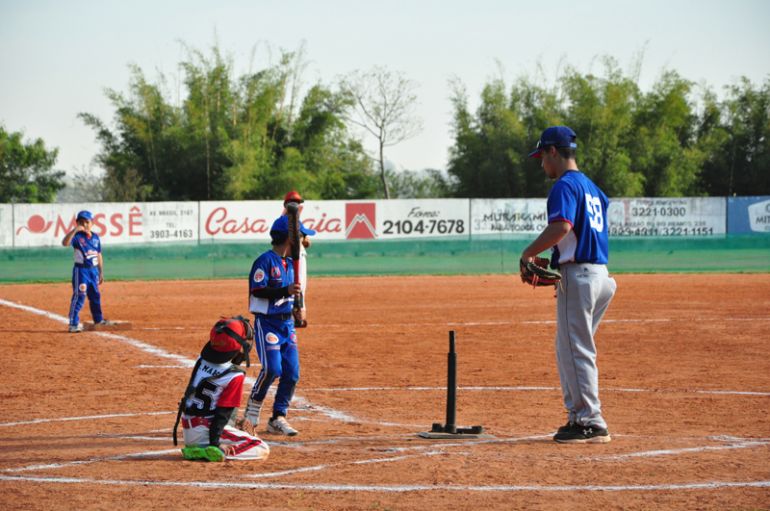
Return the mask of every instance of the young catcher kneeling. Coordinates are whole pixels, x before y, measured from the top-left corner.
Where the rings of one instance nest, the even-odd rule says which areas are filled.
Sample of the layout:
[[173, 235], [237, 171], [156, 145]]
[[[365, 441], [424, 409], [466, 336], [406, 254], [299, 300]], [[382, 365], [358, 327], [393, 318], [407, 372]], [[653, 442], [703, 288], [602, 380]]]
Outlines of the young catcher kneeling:
[[185, 447], [181, 450], [185, 459], [192, 460], [222, 461], [226, 459], [235, 460], [265, 460], [269, 454], [269, 446], [257, 437], [227, 425], [233, 411], [240, 406], [245, 370], [238, 365], [245, 360], [250, 366], [248, 356], [254, 337], [254, 330], [247, 319], [239, 316], [227, 319], [223, 318], [215, 324], [210, 333], [210, 337], [195, 364], [187, 389], [179, 404], [179, 409], [173, 431], [174, 445], [177, 445], [177, 429], [181, 418]]

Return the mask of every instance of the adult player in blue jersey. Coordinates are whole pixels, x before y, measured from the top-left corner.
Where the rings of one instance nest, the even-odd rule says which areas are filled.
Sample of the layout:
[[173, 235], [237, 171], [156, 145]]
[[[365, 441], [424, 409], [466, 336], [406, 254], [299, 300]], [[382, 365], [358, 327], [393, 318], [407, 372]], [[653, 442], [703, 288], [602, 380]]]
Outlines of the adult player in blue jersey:
[[[286, 417], [300, 374], [299, 354], [292, 310], [295, 296], [301, 292], [301, 286], [295, 279], [292, 260], [289, 256], [291, 248], [288, 217], [284, 215], [274, 221], [270, 232], [272, 249], [262, 254], [254, 261], [249, 276], [249, 308], [255, 317], [255, 346], [262, 368], [253, 387], [244, 415], [236, 424], [241, 429], [250, 427], [253, 432], [257, 426], [262, 405], [268, 390], [274, 381], [278, 380], [272, 415], [267, 424], [267, 431], [271, 433], [292, 436], [298, 435], [298, 431], [289, 424]], [[315, 231], [300, 225], [301, 232], [305, 235], [314, 235]]]
[[74, 333], [83, 331], [83, 326], [79, 321], [79, 313], [85, 302], [86, 297], [88, 298], [90, 310], [94, 324], [101, 325], [109, 325], [113, 323], [104, 319], [101, 306], [101, 295], [99, 287], [103, 282], [103, 267], [102, 246], [99, 236], [92, 231], [93, 217], [91, 211], [83, 210], [76, 215], [76, 227], [66, 234], [62, 240], [62, 246], [72, 246], [74, 250], [74, 265], [72, 275], [72, 282], [73, 292], [70, 304], [69, 315], [69, 332]]
[[548, 226], [520, 255], [525, 263], [547, 249], [552, 248], [551, 266], [561, 270], [562, 279], [557, 288], [557, 319], [556, 354], [564, 404], [568, 412], [568, 422], [554, 434], [554, 440], [561, 443], [606, 443], [611, 439], [601, 408], [598, 383], [597, 354], [594, 336], [601, 320], [616, 290], [615, 280], [608, 275], [608, 235], [607, 216], [608, 200], [603, 191], [578, 169], [576, 161], [576, 133], [566, 126], [553, 126], [543, 131], [536, 148], [529, 156], [541, 159], [542, 167], [549, 178], [556, 180], [549, 194], [547, 202]]

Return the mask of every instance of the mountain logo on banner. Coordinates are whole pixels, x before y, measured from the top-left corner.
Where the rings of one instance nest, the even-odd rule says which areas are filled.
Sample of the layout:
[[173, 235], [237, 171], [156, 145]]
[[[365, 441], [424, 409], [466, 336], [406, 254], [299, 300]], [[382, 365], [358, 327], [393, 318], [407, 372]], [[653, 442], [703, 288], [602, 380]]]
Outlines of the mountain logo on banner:
[[376, 238], [376, 203], [347, 203], [345, 207], [346, 211], [346, 230], [345, 228], [346, 239], [372, 239]]

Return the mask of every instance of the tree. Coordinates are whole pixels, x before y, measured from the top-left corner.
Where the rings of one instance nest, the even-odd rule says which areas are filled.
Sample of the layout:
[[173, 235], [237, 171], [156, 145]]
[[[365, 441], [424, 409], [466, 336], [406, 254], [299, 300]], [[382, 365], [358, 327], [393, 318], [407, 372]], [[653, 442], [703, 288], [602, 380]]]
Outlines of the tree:
[[481, 102], [474, 116], [468, 110], [467, 95], [463, 86], [457, 82], [453, 83], [452, 101], [455, 109], [455, 144], [450, 150], [449, 174], [457, 180], [456, 194], [460, 197], [520, 197], [543, 196], [547, 189], [547, 181], [537, 162], [531, 161], [526, 157], [544, 126], [557, 123], [561, 118], [555, 91], [537, 86], [522, 78], [514, 84], [508, 94], [503, 79], [495, 79], [486, 84], [481, 93]]
[[387, 169], [386, 174], [392, 195], [397, 198], [441, 198], [454, 196], [455, 191], [456, 181], [439, 170], [435, 169], [424, 169], [421, 171], [412, 171], [408, 170], [400, 172], [395, 172], [391, 169]]
[[770, 77], [760, 86], [756, 86], [743, 77], [739, 82], [726, 88], [726, 98], [720, 102], [712, 92], [706, 91], [703, 112], [698, 130], [698, 145], [706, 154], [702, 175], [704, 188], [710, 195], [759, 195], [770, 194], [770, 109]]
[[668, 71], [663, 73], [650, 92], [641, 96], [636, 104], [633, 122], [634, 128], [626, 143], [635, 169], [644, 175], [643, 196], [655, 197], [660, 196], [667, 197], [701, 195], [699, 177], [704, 157], [702, 152], [695, 144], [695, 134], [697, 119], [691, 99], [692, 82], [682, 78], [675, 71]]
[[352, 99], [354, 106], [347, 120], [363, 129], [376, 139], [378, 155], [376, 159], [385, 198], [389, 200], [390, 194], [385, 169], [384, 148], [395, 145], [416, 135], [422, 130], [422, 122], [414, 113], [416, 98], [414, 92], [416, 84], [399, 74], [380, 67], [376, 67], [366, 72], [355, 71], [342, 80], [341, 87]]
[[642, 195], [645, 176], [632, 162], [632, 157], [629, 153], [628, 142], [635, 134], [634, 113], [640, 94], [635, 82], [621, 73], [615, 61], [608, 58], [604, 60], [604, 76], [584, 75], [573, 69], [567, 69], [562, 83], [569, 107], [565, 122], [578, 133], [578, 152], [580, 168], [585, 172], [610, 196], [632, 197]]
[[611, 196], [684, 196], [770, 193], [770, 79], [761, 87], [755, 87], [746, 79], [728, 89], [727, 98], [720, 103], [712, 93], [705, 94], [701, 113], [696, 108], [692, 83], [672, 71], [664, 71], [649, 92], [640, 92], [636, 80], [623, 74], [613, 59], [605, 58], [601, 75], [584, 74], [568, 67], [550, 88], [524, 78], [516, 80], [507, 95], [503, 79], [492, 79], [483, 88], [477, 112], [469, 113], [467, 96], [461, 85], [454, 85], [454, 143], [450, 150], [449, 172], [457, 181], [457, 195], [464, 197], [529, 197], [546, 195], [550, 185], [539, 166], [539, 161], [525, 158], [543, 129], [550, 125], [567, 124], [578, 133], [577, 161], [581, 169]]
[[9, 132], [0, 124], [0, 203], [26, 203], [53, 202], [57, 192], [65, 186], [63, 180], [65, 171], [53, 171], [59, 149], [47, 149], [43, 140], [39, 138], [29, 142], [23, 142], [23, 132]]
[[127, 92], [106, 91], [115, 109], [115, 128], [108, 127], [99, 119], [87, 113], [80, 114], [81, 120], [94, 129], [102, 147], [95, 161], [106, 170], [105, 192], [107, 200], [198, 200], [273, 199], [282, 197], [289, 188], [300, 189], [306, 198], [358, 198], [374, 194], [374, 175], [361, 144], [348, 133], [342, 114], [353, 105], [346, 93], [331, 90], [320, 84], [312, 85], [302, 101], [298, 96], [302, 54], [282, 52], [277, 64], [240, 76], [235, 75], [231, 61], [216, 46], [207, 54], [187, 47], [187, 58], [180, 64], [185, 92], [176, 105], [167, 98], [164, 76], [156, 83], [148, 82], [140, 68], [134, 67]]

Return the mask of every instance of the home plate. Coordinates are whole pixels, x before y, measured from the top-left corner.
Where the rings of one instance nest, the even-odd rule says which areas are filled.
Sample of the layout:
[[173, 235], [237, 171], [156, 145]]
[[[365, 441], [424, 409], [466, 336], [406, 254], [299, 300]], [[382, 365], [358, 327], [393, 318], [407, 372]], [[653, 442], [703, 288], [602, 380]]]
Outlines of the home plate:
[[132, 327], [132, 323], [123, 321], [112, 321], [110, 320], [108, 324], [104, 324], [84, 323], [84, 331], [121, 331], [130, 330]]

